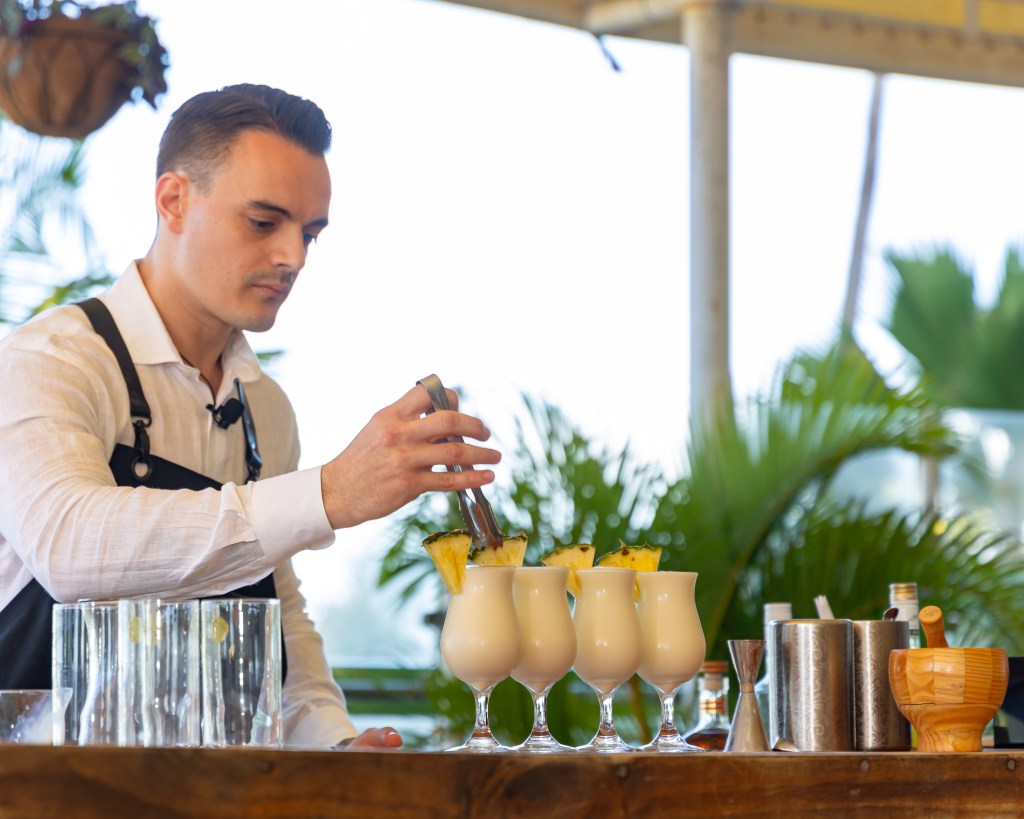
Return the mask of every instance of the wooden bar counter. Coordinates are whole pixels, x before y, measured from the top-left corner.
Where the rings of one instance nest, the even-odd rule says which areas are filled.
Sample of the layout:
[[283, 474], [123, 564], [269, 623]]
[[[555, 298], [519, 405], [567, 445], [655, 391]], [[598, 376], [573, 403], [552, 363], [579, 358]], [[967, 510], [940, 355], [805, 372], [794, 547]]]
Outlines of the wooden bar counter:
[[400, 819], [404, 817], [608, 817], [752, 816], [991, 817], [1024, 815], [1024, 753], [1003, 751], [957, 754], [890, 753], [748, 754], [707, 753], [675, 756], [654, 754], [529, 756], [513, 754], [493, 756], [392, 751], [309, 752], [219, 749], [125, 749], [0, 745], [0, 818], [225, 817], [272, 818], [344, 817]]

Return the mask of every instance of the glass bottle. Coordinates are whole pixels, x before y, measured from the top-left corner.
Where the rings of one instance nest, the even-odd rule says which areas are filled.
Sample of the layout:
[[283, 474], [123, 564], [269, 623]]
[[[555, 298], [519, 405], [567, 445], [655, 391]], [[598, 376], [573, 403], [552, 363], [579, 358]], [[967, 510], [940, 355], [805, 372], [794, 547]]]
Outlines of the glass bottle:
[[[768, 730], [770, 725], [770, 659], [766, 654], [763, 662], [764, 672], [760, 679], [755, 683], [754, 691], [763, 726]], [[768, 638], [768, 627], [771, 622], [777, 620], [792, 620], [792, 604], [788, 602], [770, 602], [763, 605], [763, 621], [764, 639], [767, 646]]]
[[920, 632], [918, 591], [916, 582], [898, 582], [889, 584], [889, 597], [890, 607], [895, 607], [900, 611], [895, 619], [908, 621], [909, 627], [909, 648], [921, 648]]
[[730, 726], [728, 711], [728, 663], [721, 661], [708, 661], [702, 664], [698, 677], [698, 701], [700, 718], [697, 726], [683, 737], [689, 744], [711, 751], [720, 751], [724, 749], [729, 734]]

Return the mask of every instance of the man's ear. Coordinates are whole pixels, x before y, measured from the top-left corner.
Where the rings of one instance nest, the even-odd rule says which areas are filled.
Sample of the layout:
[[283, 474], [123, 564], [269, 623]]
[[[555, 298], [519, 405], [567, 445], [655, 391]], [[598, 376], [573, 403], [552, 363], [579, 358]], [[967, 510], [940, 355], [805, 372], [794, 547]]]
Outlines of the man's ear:
[[183, 224], [190, 184], [188, 178], [173, 172], [166, 172], [157, 179], [155, 198], [159, 219], [172, 233], [180, 233], [183, 228]]

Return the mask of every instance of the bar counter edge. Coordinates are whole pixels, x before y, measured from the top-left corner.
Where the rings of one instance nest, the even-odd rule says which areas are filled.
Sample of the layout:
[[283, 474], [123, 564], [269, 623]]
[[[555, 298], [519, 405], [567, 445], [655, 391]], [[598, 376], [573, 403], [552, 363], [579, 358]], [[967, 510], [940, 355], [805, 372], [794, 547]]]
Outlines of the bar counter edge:
[[1024, 750], [950, 754], [898, 753], [631, 754], [485, 755], [391, 751], [306, 751], [247, 749], [150, 749], [0, 745], [0, 819], [150, 817], [259, 817], [269, 819], [306, 817], [389, 817], [542, 817], [546, 819], [703, 816], [786, 817], [820, 816], [824, 811], [843, 816], [1024, 816]]

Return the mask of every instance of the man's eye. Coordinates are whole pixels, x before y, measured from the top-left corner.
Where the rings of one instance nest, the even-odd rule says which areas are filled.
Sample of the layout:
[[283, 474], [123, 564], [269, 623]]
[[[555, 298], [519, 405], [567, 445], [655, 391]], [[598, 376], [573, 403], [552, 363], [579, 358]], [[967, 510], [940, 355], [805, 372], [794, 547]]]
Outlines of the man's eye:
[[250, 219], [250, 221], [254, 228], [261, 231], [266, 231], [272, 229], [275, 223], [266, 220]]
[[316, 243], [318, 237], [315, 235], [307, 233], [303, 235], [304, 244], [307, 248], [311, 244]]

